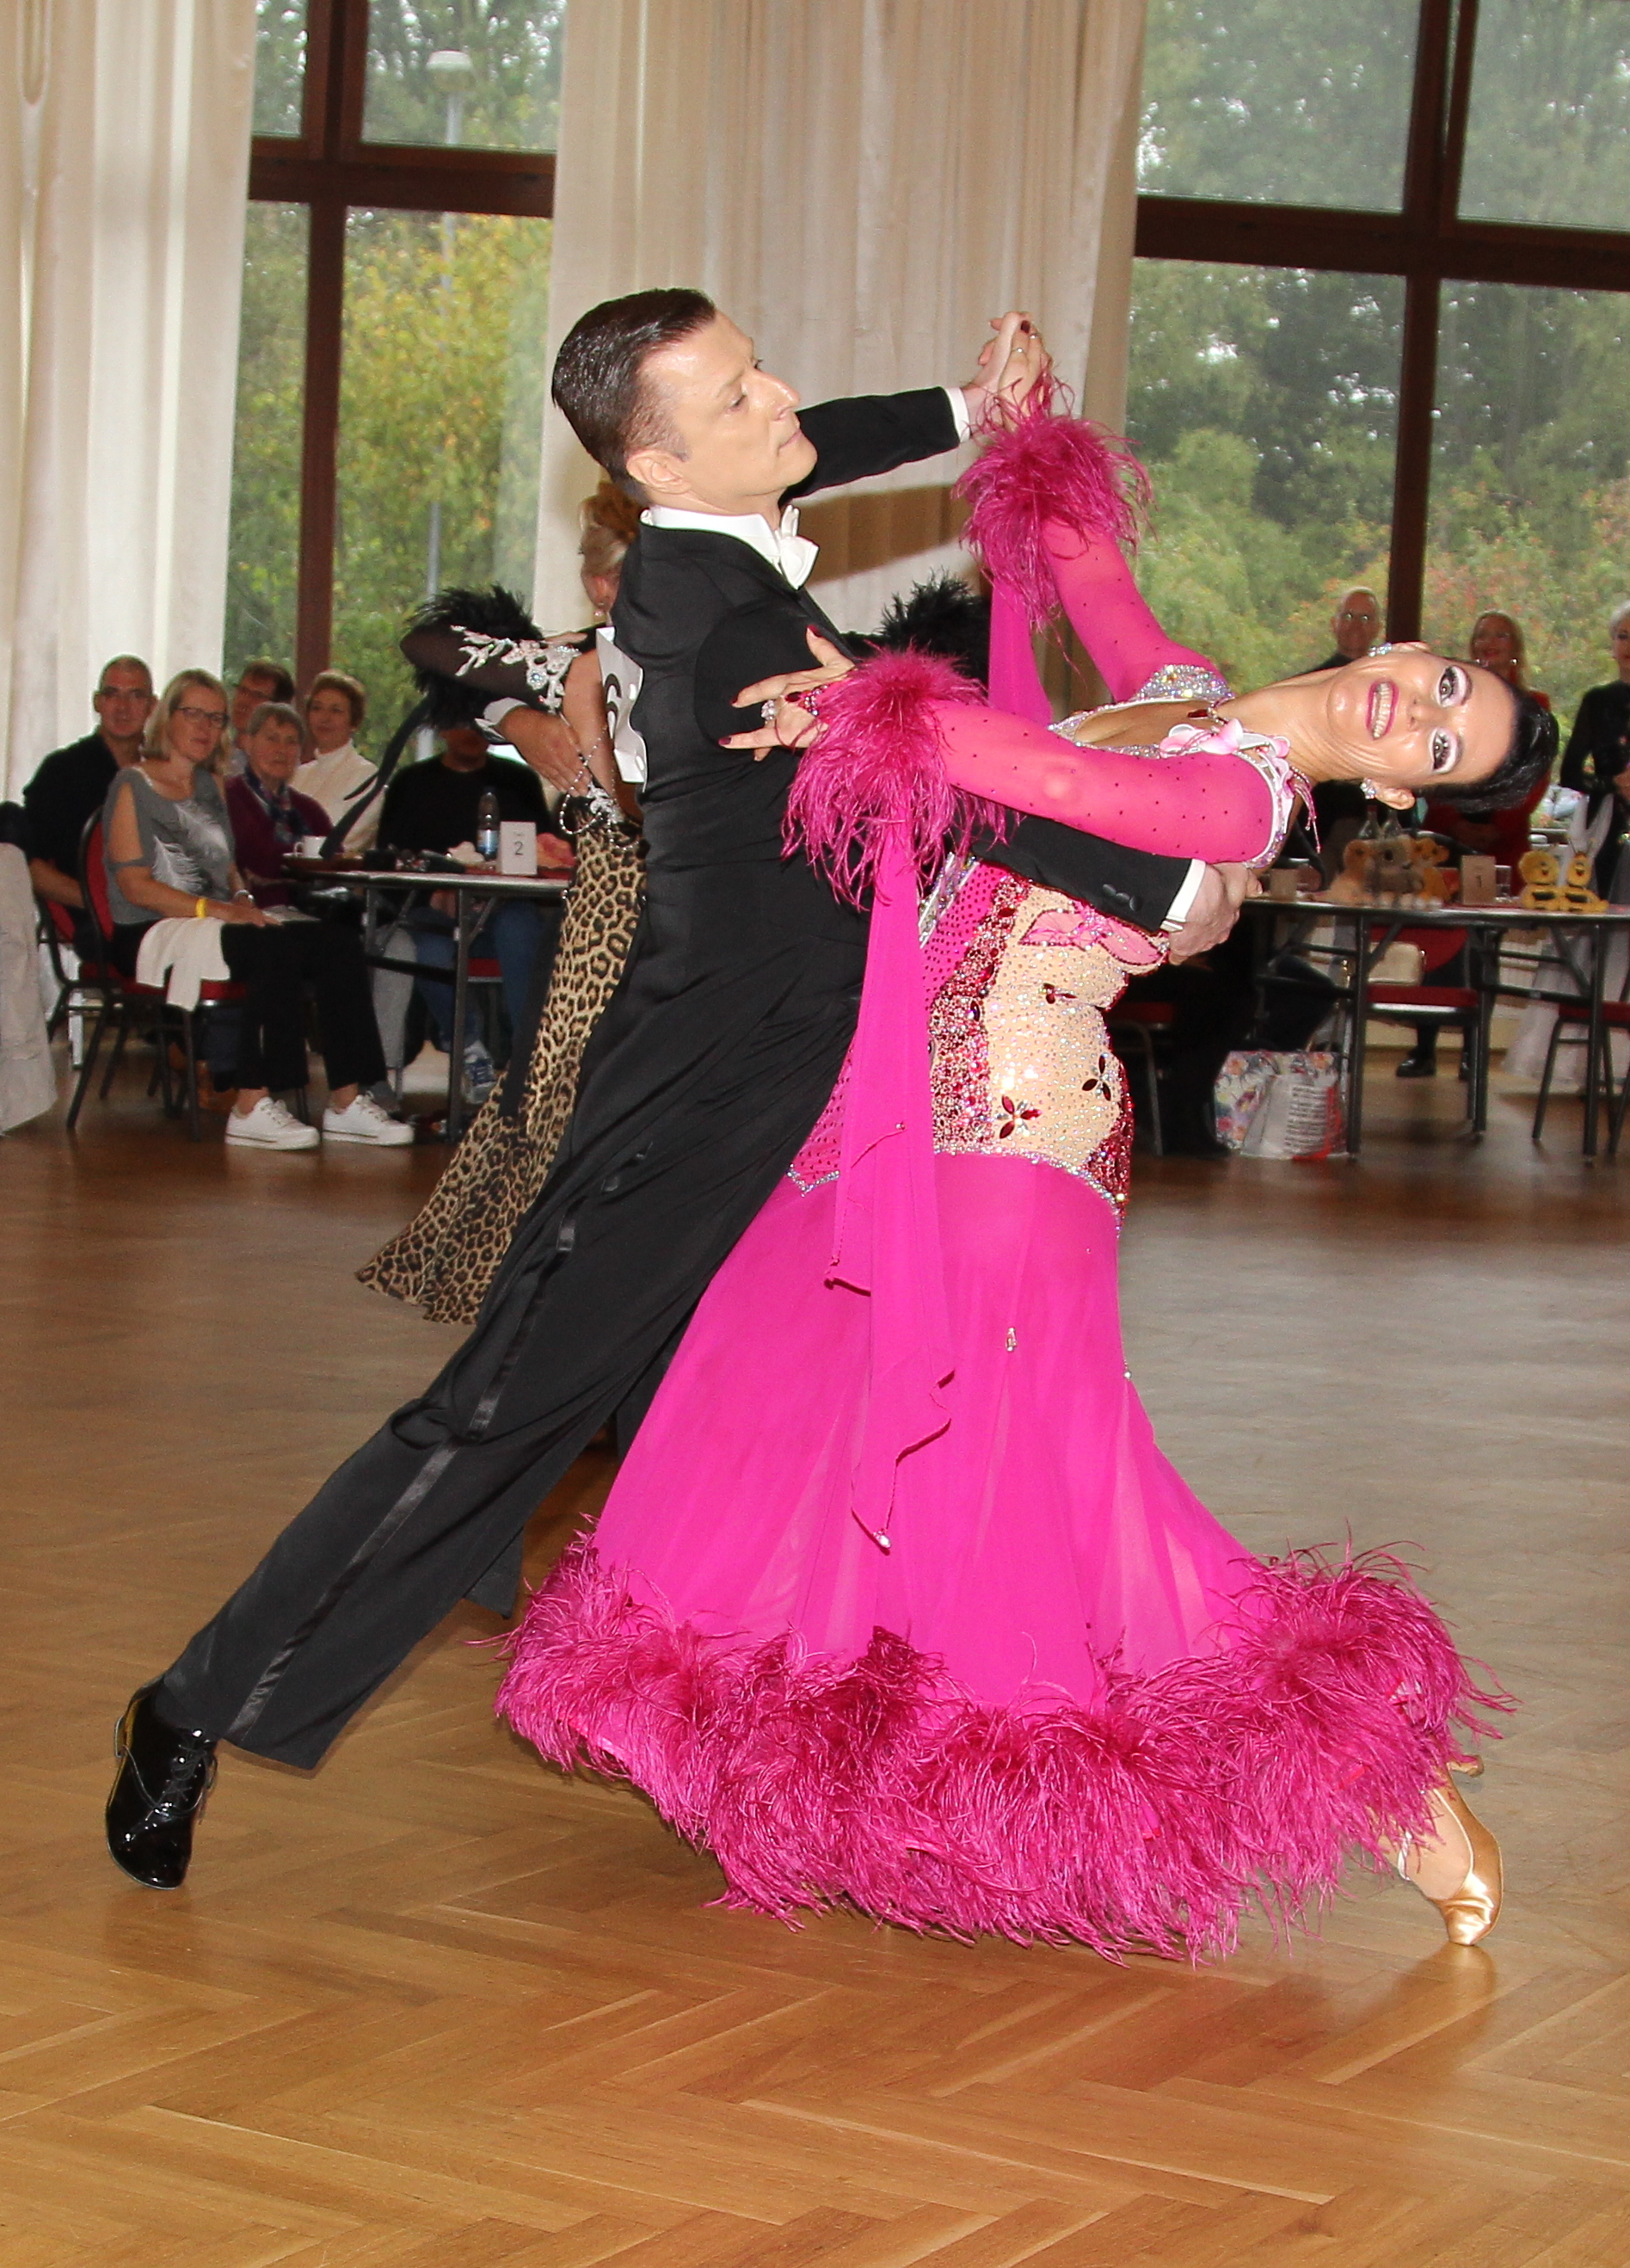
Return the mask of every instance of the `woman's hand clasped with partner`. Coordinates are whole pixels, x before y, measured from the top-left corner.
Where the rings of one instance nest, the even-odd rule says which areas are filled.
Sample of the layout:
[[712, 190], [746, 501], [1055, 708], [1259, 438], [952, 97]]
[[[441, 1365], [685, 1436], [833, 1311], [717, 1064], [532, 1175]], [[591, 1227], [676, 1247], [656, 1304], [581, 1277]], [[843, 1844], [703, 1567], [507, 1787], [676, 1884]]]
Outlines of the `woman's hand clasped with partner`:
[[758, 762], [775, 747], [797, 749], [808, 746], [819, 730], [819, 718], [797, 696], [838, 681], [852, 673], [858, 665], [811, 627], [805, 635], [818, 666], [807, 671], [778, 674], [746, 687], [736, 697], [736, 707], [760, 706], [764, 721], [757, 731], [728, 736], [720, 744], [726, 748], [753, 751]]

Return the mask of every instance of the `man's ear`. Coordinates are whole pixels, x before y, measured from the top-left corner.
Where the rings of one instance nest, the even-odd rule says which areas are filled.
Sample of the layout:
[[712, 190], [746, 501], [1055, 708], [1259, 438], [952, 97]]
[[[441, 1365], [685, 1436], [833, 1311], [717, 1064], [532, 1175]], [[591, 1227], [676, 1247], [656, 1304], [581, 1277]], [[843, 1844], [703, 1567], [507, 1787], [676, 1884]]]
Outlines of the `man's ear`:
[[661, 503], [684, 483], [683, 461], [667, 451], [654, 447], [636, 449], [626, 460], [628, 475], [643, 490], [650, 502]]

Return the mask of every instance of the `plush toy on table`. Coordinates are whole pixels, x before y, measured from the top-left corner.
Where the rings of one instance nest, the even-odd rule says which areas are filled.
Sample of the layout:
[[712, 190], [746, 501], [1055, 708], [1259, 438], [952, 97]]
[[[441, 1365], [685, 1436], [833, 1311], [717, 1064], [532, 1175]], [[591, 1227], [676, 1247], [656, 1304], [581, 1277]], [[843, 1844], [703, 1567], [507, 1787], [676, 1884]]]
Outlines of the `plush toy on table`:
[[1371, 841], [1355, 836], [1347, 843], [1342, 855], [1342, 871], [1333, 881], [1325, 895], [1329, 902], [1339, 903], [1362, 903], [1369, 898], [1368, 880]]
[[1413, 844], [1418, 894], [1427, 904], [1448, 904], [1459, 894], [1460, 879], [1457, 872], [1450, 863], [1450, 847], [1435, 836], [1427, 834], [1415, 836]]
[[1543, 849], [1531, 849], [1518, 860], [1518, 873], [1524, 884], [1517, 902], [1527, 909], [1553, 911], [1562, 910], [1562, 892], [1560, 886], [1560, 865], [1555, 852]]
[[1369, 867], [1369, 894], [1375, 902], [1401, 906], [1421, 903], [1413, 840], [1401, 834], [1381, 836], [1371, 843]]
[[1608, 902], [1592, 888], [1593, 867], [1590, 854], [1581, 851], [1570, 858], [1560, 895], [1561, 909], [1572, 913], [1598, 913], [1608, 910]]

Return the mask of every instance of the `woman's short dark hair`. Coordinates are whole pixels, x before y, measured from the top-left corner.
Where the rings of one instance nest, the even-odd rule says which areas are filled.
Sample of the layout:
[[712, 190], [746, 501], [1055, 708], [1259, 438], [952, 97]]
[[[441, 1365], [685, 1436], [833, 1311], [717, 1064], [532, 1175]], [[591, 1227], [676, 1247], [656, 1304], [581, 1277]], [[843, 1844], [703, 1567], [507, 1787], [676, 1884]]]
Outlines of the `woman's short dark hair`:
[[305, 696], [305, 706], [308, 711], [312, 700], [319, 692], [328, 690], [339, 693], [346, 701], [350, 712], [351, 729], [354, 734], [364, 720], [366, 711], [366, 692], [361, 682], [352, 675], [335, 669], [327, 669], [319, 673], [312, 680]]
[[1429, 800], [1455, 806], [1473, 815], [1479, 812], [1511, 808], [1524, 804], [1538, 781], [1549, 774], [1557, 753], [1559, 736], [1555, 717], [1528, 695], [1513, 690], [1515, 716], [1511, 740], [1505, 755], [1494, 772], [1473, 783], [1431, 787], [1428, 792]]
[[651, 354], [698, 331], [718, 313], [711, 299], [696, 289], [675, 288], [648, 290], [597, 306], [578, 320], [562, 345], [552, 375], [551, 394], [584, 448], [625, 492], [642, 500], [640, 486], [628, 476], [628, 455], [642, 446], [674, 446], [673, 438], [642, 379], [643, 364]]

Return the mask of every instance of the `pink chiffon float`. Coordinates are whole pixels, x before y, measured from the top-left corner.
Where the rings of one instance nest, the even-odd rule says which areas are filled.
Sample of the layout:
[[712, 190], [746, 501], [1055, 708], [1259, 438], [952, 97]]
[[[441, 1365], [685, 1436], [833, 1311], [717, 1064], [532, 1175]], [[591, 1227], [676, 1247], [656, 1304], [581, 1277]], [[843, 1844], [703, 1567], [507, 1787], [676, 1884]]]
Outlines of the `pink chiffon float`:
[[[984, 746], [1024, 762], [1026, 729], [984, 711], [931, 663], [875, 660], [836, 689], [793, 798], [801, 839], [835, 877], [877, 885], [856, 1042], [821, 1126], [704, 1295], [591, 1539], [574, 1547], [528, 1605], [496, 1705], [549, 1759], [627, 1778], [723, 1869], [726, 1903], [784, 1918], [844, 1904], [911, 1928], [1198, 1957], [1226, 1953], [1249, 1906], [1293, 1918], [1335, 1890], [1349, 1855], [1431, 1831], [1429, 1796], [1498, 1695], [1479, 1692], [1440, 1619], [1391, 1558], [1254, 1560], [1204, 1508], [1160, 1451], [1123, 1362], [1115, 1259], [1130, 1129], [1127, 1094], [1101, 1019], [1127, 976], [1162, 949], [1061, 895], [953, 858], [918, 933], [916, 871], [925, 848], [958, 832], [949, 784], [977, 793]], [[1196, 858], [1252, 858], [1283, 828], [1283, 767], [1212, 723], [1172, 734], [1164, 754], [1093, 757], [1071, 784], [1075, 822]], [[1108, 539], [1085, 560], [1098, 582], [1120, 573], [1128, 688], [1217, 692], [1208, 665], [1160, 641]], [[1020, 431], [1011, 447], [1032, 497], [1052, 496]]]

